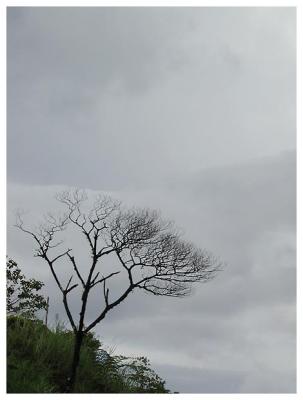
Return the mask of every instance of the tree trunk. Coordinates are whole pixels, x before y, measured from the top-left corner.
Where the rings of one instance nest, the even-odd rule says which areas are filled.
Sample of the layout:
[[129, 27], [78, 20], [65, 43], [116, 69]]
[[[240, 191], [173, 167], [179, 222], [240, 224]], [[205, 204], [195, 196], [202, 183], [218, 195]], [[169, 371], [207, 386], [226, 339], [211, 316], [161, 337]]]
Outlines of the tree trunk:
[[49, 304], [49, 297], [47, 297], [47, 303], [46, 308], [45, 312], [46, 311], [45, 318], [45, 322], [46, 328], [48, 324], [48, 320]]
[[69, 393], [73, 393], [75, 385], [77, 373], [78, 368], [80, 359], [80, 354], [83, 338], [84, 335], [82, 331], [78, 331], [75, 335], [74, 347], [72, 364], [71, 365], [71, 370], [70, 375], [68, 379], [67, 388], [66, 392]]

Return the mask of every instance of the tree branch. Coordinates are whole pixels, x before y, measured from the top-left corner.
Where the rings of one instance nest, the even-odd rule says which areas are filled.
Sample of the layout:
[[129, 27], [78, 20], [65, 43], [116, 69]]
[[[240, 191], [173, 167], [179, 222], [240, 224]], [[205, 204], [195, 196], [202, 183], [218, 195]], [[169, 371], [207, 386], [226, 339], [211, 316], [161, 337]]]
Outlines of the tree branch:
[[134, 286], [129, 286], [127, 289], [117, 300], [110, 304], [107, 304], [105, 308], [99, 316], [83, 331], [86, 333], [90, 331], [90, 330], [94, 328], [94, 326], [104, 319], [107, 313], [116, 306], [123, 301], [134, 288]]
[[77, 328], [75, 324], [71, 313], [69, 307], [67, 300], [67, 292], [63, 292], [63, 302], [65, 309], [67, 315], [71, 325], [74, 332], [75, 333], [77, 332]]
[[53, 263], [59, 259], [60, 258], [66, 255], [69, 255], [69, 253], [71, 250], [72, 249], [68, 249], [68, 250], [63, 253], [62, 253], [57, 256], [52, 260], [51, 259], [51, 263]]
[[74, 256], [71, 256], [68, 252], [67, 254], [68, 256], [78, 277], [84, 289], [85, 285], [84, 281], [77, 267]]
[[110, 274], [105, 277], [101, 277], [103, 278], [97, 281], [95, 281], [96, 278], [99, 274], [99, 272], [91, 283], [90, 288], [91, 288], [98, 284], [99, 283], [101, 283], [105, 281], [111, 277], [120, 273], [120, 271], [116, 271], [118, 272], [114, 272]]

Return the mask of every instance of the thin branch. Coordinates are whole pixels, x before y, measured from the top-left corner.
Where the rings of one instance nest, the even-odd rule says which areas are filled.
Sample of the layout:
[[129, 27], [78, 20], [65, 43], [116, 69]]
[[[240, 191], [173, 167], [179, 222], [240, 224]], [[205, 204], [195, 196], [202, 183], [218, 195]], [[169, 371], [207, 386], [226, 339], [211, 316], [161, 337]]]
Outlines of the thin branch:
[[32, 236], [39, 245], [42, 248], [41, 243], [37, 236], [37, 235], [32, 232], [28, 230], [23, 227], [23, 223], [20, 212], [19, 214], [18, 212], [16, 215], [16, 218], [17, 220], [14, 226], [16, 227], [25, 233], [26, 233]]
[[[116, 252], [116, 248], [110, 247], [111, 246], [107, 246], [103, 248], [95, 255], [99, 258], [100, 258], [105, 255], [107, 255], [113, 252]], [[109, 248], [109, 250], [103, 251], [104, 249], [108, 248]]]
[[62, 293], [64, 292], [64, 290], [57, 276], [53, 267], [52, 261], [50, 260], [49, 259], [47, 255], [46, 254], [41, 257], [44, 258], [47, 262], [50, 268], [52, 274], [57, 284], [57, 285]]
[[66, 255], [69, 255], [69, 253], [71, 250], [72, 249], [68, 249], [68, 250], [61, 254], [60, 254], [57, 256], [52, 260], [50, 261], [53, 263], [59, 259], [60, 258]]
[[109, 293], [109, 289], [107, 288], [106, 290], [106, 280], [104, 280], [103, 283], [103, 291], [105, 302], [107, 308], [109, 304], [108, 299]]
[[77, 267], [75, 260], [75, 258], [68, 253], [67, 254], [68, 256], [78, 277], [83, 287], [85, 287], [85, 283]]
[[97, 273], [93, 279], [92, 278], [91, 285], [93, 285], [94, 284], [96, 280], [100, 273], [101, 272], [97, 272]]
[[[118, 272], [114, 272], [110, 274], [105, 277], [101, 277], [103, 278], [97, 281], [92, 281], [91, 285], [90, 286], [91, 288], [98, 284], [99, 283], [105, 282], [108, 279], [115, 275], [119, 274], [122, 271], [116, 271]], [[95, 278], [100, 274], [98, 273]]]
[[79, 286], [78, 284], [74, 284], [74, 285], [70, 287], [70, 288], [66, 290], [66, 294], [67, 294], [73, 290], [75, 288]]
[[68, 289], [71, 282], [73, 278], [73, 276], [71, 276], [66, 286], [65, 291], [66, 293]]
[[[129, 281], [131, 286], [133, 285], [133, 279], [131, 271], [131, 268], [127, 267], [127, 266], [123, 260], [121, 256], [119, 251], [116, 251], [117, 256], [122, 265], [126, 270], [128, 274]], [[133, 265], [134, 267], [134, 264]]]

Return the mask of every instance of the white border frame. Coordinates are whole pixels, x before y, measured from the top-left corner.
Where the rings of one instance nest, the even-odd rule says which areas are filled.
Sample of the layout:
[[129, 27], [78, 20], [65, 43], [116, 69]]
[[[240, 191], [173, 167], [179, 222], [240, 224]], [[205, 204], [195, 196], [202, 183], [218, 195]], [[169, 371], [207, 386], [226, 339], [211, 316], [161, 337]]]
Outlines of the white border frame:
[[[3, 189], [2, 194], [6, 193], [6, 72], [6, 7], [26, 7], [30, 6], [37, 7], [70, 7], [79, 6], [83, 7], [102, 6], [120, 7], [125, 6], [137, 6], [144, 7], [169, 6], [196, 7], [201, 6], [210, 7], [297, 7], [297, 13], [297, 394], [175, 394], [165, 395], [102, 394], [102, 399], [113, 399], [119, 397], [126, 400], [138, 397], [159, 398], [159, 396], [168, 396], [172, 399], [197, 399], [201, 400], [236, 399], [246, 400], [255, 399], [291, 399], [300, 398], [303, 393], [303, 386], [302, 382], [303, 372], [302, 363], [303, 349], [302, 306], [303, 302], [302, 287], [303, 274], [302, 269], [302, 245], [303, 241], [302, 222], [302, 210], [303, 198], [301, 173], [303, 165], [302, 156], [303, 147], [302, 128], [302, 73], [303, 69], [302, 60], [302, 14], [303, 6], [297, 1], [235, 1], [231, 2], [225, 1], [201, 1], [197, 0], [179, 1], [156, 0], [152, 1], [145, 0], [137, 1], [117, 0], [105, 1], [74, 1], [59, 0], [47, 1], [43, 0], [37, 1], [4, 1], [0, 7], [1, 17], [0, 29], [2, 62], [1, 69], [2, 103], [1, 111], [2, 133], [1, 160], [2, 162], [0, 176], [1, 185]], [[1, 294], [0, 298], [1, 312], [0, 316], [3, 339], [0, 346], [2, 364], [0, 386], [0, 393], [4, 398], [8, 397], [14, 399], [20, 396], [16, 394], [6, 394], [6, 380], [5, 367], [6, 363], [5, 304], [5, 268], [0, 269]], [[6, 252], [6, 196], [1, 196], [1, 244], [3, 251], [3, 265]], [[101, 394], [72, 394], [72, 399], [78, 399], [101, 396]], [[62, 394], [37, 394], [43, 397], [56, 398]], [[28, 399], [32, 398], [33, 394], [22, 394], [21, 396]]]

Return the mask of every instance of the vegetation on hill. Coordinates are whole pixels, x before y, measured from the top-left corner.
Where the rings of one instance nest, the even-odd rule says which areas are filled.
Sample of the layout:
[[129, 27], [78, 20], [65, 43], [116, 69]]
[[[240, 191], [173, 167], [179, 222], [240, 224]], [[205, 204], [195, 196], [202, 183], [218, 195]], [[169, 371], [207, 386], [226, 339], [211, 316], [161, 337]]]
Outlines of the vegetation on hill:
[[[7, 321], [7, 393], [60, 393], [64, 392], [69, 372], [70, 361], [72, 356], [74, 340], [73, 333], [58, 325], [55, 330], [48, 329], [40, 320], [33, 320], [20, 316], [8, 316]], [[144, 357], [131, 358], [111, 355], [101, 348], [101, 343], [91, 333], [85, 336], [80, 359], [79, 372], [74, 392], [83, 393], [169, 393], [165, 387], [165, 383], [150, 367], [149, 361]]]
[[[15, 261], [7, 257], [6, 269], [7, 277], [7, 393], [61, 393], [65, 392], [70, 373], [70, 367], [73, 354], [75, 337], [73, 331], [65, 329], [63, 325], [57, 324], [56, 329], [49, 329], [43, 322], [36, 318], [36, 312], [47, 309], [47, 303], [45, 299], [40, 293], [43, 283], [34, 279], [26, 279]], [[151, 368], [148, 359], [144, 357], [130, 357], [111, 355], [103, 349], [100, 342], [91, 331], [84, 335], [80, 356], [79, 371], [73, 392], [84, 393], [168, 393], [164, 382]]]

